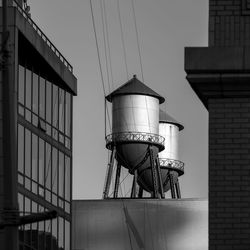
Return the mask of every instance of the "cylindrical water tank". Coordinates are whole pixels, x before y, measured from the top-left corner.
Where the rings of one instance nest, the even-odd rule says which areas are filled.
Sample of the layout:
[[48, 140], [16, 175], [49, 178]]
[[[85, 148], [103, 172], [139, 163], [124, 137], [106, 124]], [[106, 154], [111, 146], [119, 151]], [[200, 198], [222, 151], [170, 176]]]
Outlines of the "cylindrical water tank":
[[167, 178], [169, 171], [172, 171], [173, 178], [174, 184], [177, 180], [178, 176], [183, 174], [183, 166], [184, 166], [183, 162], [179, 161], [179, 155], [178, 153], [179, 149], [178, 145], [179, 137], [179, 131], [183, 130], [184, 129], [183, 125], [182, 125], [164, 111], [160, 110], [159, 125], [159, 134], [165, 138], [165, 149], [158, 154], [159, 155], [159, 159], [161, 172], [163, 182], [163, 186], [165, 193], [170, 187], [170, 186], [168, 178]]
[[159, 134], [159, 100], [155, 97], [137, 94], [131, 95], [121, 95], [113, 97], [112, 106], [112, 132], [115, 133], [132, 132], [130, 131], [137, 132], [142, 132], [155, 134]]
[[179, 131], [183, 129], [184, 127], [173, 118], [170, 116], [165, 112], [161, 110], [160, 109], [159, 128], [159, 134], [165, 138], [165, 149], [161, 152], [159, 154], [159, 158], [165, 158], [177, 160], [179, 159], [179, 150], [178, 146], [179, 138]]
[[150, 158], [146, 156], [150, 144], [152, 147], [154, 156], [156, 157], [159, 151], [164, 149], [163, 143], [165, 139], [159, 135], [159, 104], [164, 102], [166, 100], [141, 82], [135, 76], [130, 80], [105, 98], [112, 103], [112, 134], [106, 137], [107, 145], [106, 145], [108, 149], [113, 149], [114, 145], [116, 148], [116, 159], [121, 165], [129, 169], [133, 175], [135, 169], [139, 171], [150, 166]]

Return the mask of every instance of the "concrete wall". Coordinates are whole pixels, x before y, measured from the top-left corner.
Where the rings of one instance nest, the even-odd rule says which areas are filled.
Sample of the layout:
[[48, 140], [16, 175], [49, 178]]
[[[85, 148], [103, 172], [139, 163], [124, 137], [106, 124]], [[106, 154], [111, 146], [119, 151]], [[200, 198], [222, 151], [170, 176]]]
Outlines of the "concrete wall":
[[73, 227], [72, 236], [73, 250], [114, 250], [141, 249], [150, 250], [154, 249], [161, 250], [208, 250], [208, 201], [199, 199], [163, 200], [132, 200], [120, 200], [85, 200], [73, 201]]

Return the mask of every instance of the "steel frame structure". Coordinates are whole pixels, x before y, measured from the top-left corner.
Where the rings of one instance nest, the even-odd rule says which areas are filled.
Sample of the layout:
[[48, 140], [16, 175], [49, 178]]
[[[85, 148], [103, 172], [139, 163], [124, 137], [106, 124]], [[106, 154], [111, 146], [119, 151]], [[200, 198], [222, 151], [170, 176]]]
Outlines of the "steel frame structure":
[[[161, 176], [158, 155], [155, 158], [153, 151], [151, 142], [150, 143], [147, 152], [145, 156], [142, 160], [132, 171], [130, 169], [129, 173], [134, 175], [132, 185], [130, 198], [143, 198], [143, 188], [139, 186], [139, 192], [137, 192], [138, 188], [137, 179], [138, 181], [138, 175], [137, 170], [150, 156], [150, 165], [152, 176], [152, 180], [154, 187], [154, 189], [151, 195], [152, 198], [159, 198], [164, 199], [165, 197], [164, 195], [163, 184]], [[114, 169], [116, 154], [116, 148], [114, 145], [111, 149], [111, 154], [109, 162], [107, 168], [106, 178], [105, 180], [103, 194], [103, 199], [107, 199], [110, 198], [109, 195], [111, 180]], [[118, 161], [117, 164], [115, 179], [115, 185], [113, 193], [113, 198], [118, 198], [118, 193], [120, 182], [121, 165]]]
[[181, 194], [179, 182], [178, 178], [177, 178], [174, 183], [173, 175], [174, 171], [178, 173], [178, 177], [184, 174], [184, 163], [178, 160], [171, 159], [167, 158], [159, 158], [159, 164], [161, 168], [165, 168], [169, 170], [169, 175], [168, 173], [167, 182], [168, 180], [170, 184], [171, 196], [173, 199], [178, 198], [178, 199], [181, 198]]
[[[181, 198], [180, 186], [178, 179], [174, 181], [173, 174], [175, 172], [177, 172], [179, 177], [184, 174], [184, 163], [178, 160], [171, 159], [167, 158], [154, 157], [152, 145], [159, 147], [159, 152], [165, 149], [164, 142], [165, 138], [159, 135], [143, 132], [124, 132], [120, 133], [114, 133], [106, 136], [106, 148], [112, 151], [110, 158], [107, 168], [107, 172], [105, 181], [104, 186], [103, 195], [103, 199], [111, 198], [109, 196], [110, 185], [115, 163], [116, 155], [116, 145], [130, 143], [144, 143], [148, 144], [148, 150], [144, 157], [139, 164], [132, 169], [128, 170], [130, 174], [134, 175], [132, 184], [130, 198], [143, 198], [143, 188], [139, 186], [139, 189], [137, 183], [138, 177], [137, 169], [150, 157], [150, 167], [152, 175], [152, 182], [154, 187], [151, 196], [153, 198], [165, 198], [163, 187], [163, 183], [161, 175], [161, 168], [165, 168], [169, 170], [169, 173], [167, 177], [167, 181], [169, 181], [170, 185], [171, 195], [173, 199], [177, 198]], [[112, 193], [114, 198], [118, 198], [118, 193], [120, 182], [121, 164], [117, 163], [115, 178], [115, 185], [114, 189]], [[140, 192], [137, 192], [138, 188]]]

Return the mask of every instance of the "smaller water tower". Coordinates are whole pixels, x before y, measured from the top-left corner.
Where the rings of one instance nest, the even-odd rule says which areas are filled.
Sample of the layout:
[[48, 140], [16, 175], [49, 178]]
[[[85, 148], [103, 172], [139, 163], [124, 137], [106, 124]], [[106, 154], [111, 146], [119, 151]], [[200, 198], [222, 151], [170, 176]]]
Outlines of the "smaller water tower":
[[[164, 198], [163, 185], [160, 173], [160, 166], [156, 163], [158, 158], [158, 153], [164, 149], [164, 137], [159, 135], [159, 104], [163, 103], [165, 99], [136, 78], [136, 74], [132, 79], [108, 95], [106, 99], [112, 103], [112, 134], [106, 136], [106, 147], [111, 151], [111, 155], [107, 171], [103, 194], [103, 198], [108, 198], [113, 167], [116, 160], [117, 166], [115, 184], [113, 194], [113, 198], [117, 198], [120, 178], [121, 167], [127, 168], [130, 174], [134, 176], [134, 180], [132, 185], [131, 198], [142, 197], [143, 189], [147, 189], [151, 194], [153, 198]], [[143, 179], [144, 181], [140, 183], [139, 192], [137, 192], [137, 186], [139, 175], [146, 169], [150, 169], [146, 173]]]
[[160, 110], [159, 123], [159, 134], [165, 138], [165, 149], [159, 153], [159, 161], [163, 183], [164, 192], [167, 192], [170, 188], [172, 198], [181, 198], [180, 186], [179, 185], [178, 177], [184, 174], [184, 163], [179, 160], [179, 149], [178, 145], [179, 137], [179, 131], [184, 129], [183, 125], [182, 125], [164, 111]]

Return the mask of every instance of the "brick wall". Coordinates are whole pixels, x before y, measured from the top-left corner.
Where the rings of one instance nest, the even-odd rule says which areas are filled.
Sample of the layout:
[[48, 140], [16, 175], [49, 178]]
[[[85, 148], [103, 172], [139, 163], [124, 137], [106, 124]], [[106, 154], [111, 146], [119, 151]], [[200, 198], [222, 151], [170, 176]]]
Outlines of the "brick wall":
[[249, 0], [210, 0], [209, 9], [209, 46], [239, 46], [243, 45], [250, 46], [250, 4]]
[[225, 98], [223, 99], [209, 99], [208, 106], [210, 119], [209, 120], [209, 226], [210, 250], [215, 249], [250, 249], [250, 164], [250, 98]]
[[[3, 208], [4, 195], [3, 184], [4, 183], [3, 178], [3, 142], [2, 137], [3, 135], [2, 130], [3, 126], [2, 113], [2, 75], [0, 71], [0, 222], [1, 220], [1, 211]], [[2, 233], [0, 229], [0, 242], [2, 242]], [[1, 35], [0, 38], [1, 40]]]
[[[243, 98], [227, 98], [209, 99], [208, 103], [209, 119], [209, 227], [210, 249], [250, 249], [250, 242], [249, 238], [250, 234], [250, 98], [241, 97]], [[209, 47], [227, 47], [250, 46], [250, 1], [246, 0], [210, 0], [209, 5]], [[237, 90], [237, 85], [235, 82], [235, 90]]]
[[250, 0], [209, 0], [209, 48], [186, 48], [185, 61], [185, 69], [187, 73], [187, 79], [194, 90], [208, 110], [209, 114], [209, 250], [233, 250], [250, 249], [250, 127], [250, 54], [249, 50], [250, 44]]

